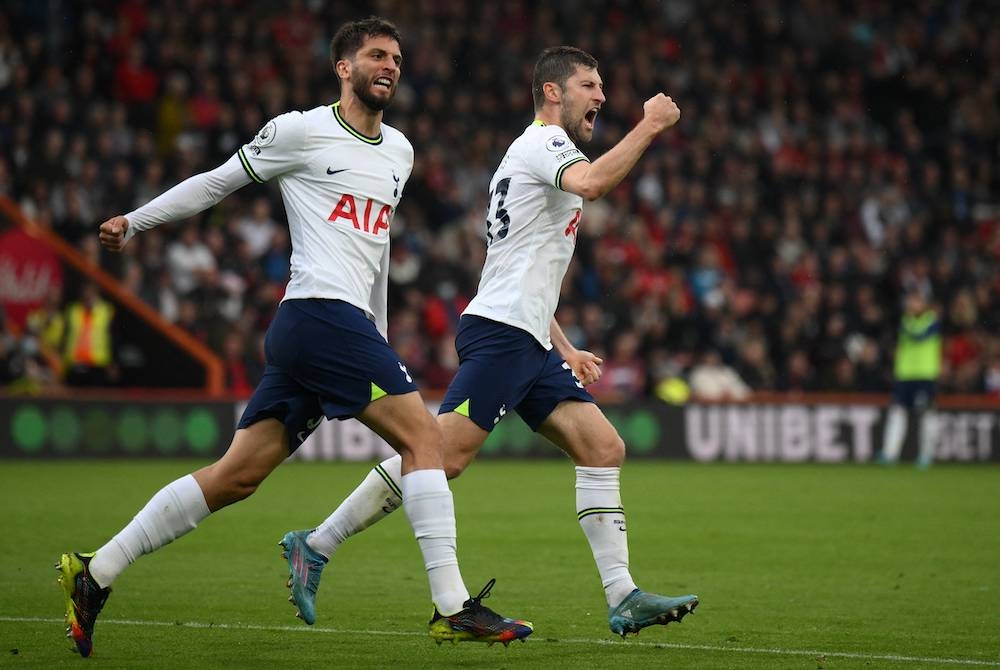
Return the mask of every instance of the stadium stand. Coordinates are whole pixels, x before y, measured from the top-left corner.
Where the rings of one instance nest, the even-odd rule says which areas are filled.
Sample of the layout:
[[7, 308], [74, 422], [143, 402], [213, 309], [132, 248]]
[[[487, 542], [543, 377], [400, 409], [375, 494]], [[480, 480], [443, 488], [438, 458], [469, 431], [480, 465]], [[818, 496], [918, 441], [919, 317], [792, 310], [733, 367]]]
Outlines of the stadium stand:
[[[574, 343], [606, 357], [607, 373], [594, 392], [625, 399], [649, 394], [665, 379], [686, 375], [707, 358], [753, 390], [889, 390], [891, 359], [904, 290], [921, 287], [932, 295], [944, 320], [944, 391], [1000, 394], [1000, 173], [1000, 18], [987, 2], [694, 2], [568, 0], [538, 9], [534, 3], [384, 2], [377, 7], [404, 32], [405, 77], [386, 121], [404, 131], [414, 144], [416, 164], [394, 224], [390, 340], [422, 385], [442, 388], [457, 365], [452, 339], [457, 317], [475, 291], [483, 250], [486, 184], [505, 147], [532, 118], [529, 69], [542, 47], [571, 42], [598, 57], [608, 96], [589, 155], [598, 156], [634, 123], [645, 99], [661, 89], [679, 102], [683, 117], [615, 192], [586, 208], [558, 317]], [[104, 256], [95, 243], [99, 221], [134, 208], [185, 177], [223, 162], [274, 114], [334, 102], [337, 86], [328, 62], [328, 39], [337, 23], [367, 12], [362, 3], [289, 2], [165, 0], [40, 2], [11, 0], [0, 6], [0, 193], [109, 271], [166, 319], [203, 341], [224, 360], [230, 390], [246, 395], [261, 371], [261, 339], [287, 279], [289, 241], [276, 188], [251, 185], [199, 217], [142, 234], [121, 257]], [[40, 332], [4, 321], [0, 350], [0, 384], [16, 384], [35, 374], [33, 389], [59, 382], [44, 366]]]

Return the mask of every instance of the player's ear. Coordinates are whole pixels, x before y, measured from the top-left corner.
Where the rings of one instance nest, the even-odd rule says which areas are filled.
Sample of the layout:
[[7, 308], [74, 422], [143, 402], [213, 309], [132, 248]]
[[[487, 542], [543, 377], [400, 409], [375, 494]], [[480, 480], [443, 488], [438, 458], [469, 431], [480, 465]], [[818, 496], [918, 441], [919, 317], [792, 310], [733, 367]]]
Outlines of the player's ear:
[[561, 102], [562, 89], [554, 82], [545, 82], [543, 85], [543, 93], [546, 101], [552, 102], [557, 104]]
[[342, 58], [335, 63], [334, 68], [335, 72], [339, 79], [346, 80], [350, 78], [351, 68], [351, 64], [349, 60], [345, 58]]

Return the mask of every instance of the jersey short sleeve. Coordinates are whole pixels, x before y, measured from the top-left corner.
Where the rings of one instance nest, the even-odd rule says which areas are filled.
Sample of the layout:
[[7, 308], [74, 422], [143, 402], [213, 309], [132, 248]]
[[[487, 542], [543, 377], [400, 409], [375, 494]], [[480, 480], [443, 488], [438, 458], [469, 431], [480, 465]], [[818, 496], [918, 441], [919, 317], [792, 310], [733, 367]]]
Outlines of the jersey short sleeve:
[[237, 152], [241, 165], [251, 179], [258, 183], [263, 183], [292, 169], [300, 164], [306, 132], [306, 124], [302, 113], [296, 111], [279, 115], [266, 123], [249, 143], [243, 145]]
[[538, 138], [544, 145], [531, 153], [526, 165], [530, 172], [544, 183], [550, 184], [562, 189], [561, 180], [566, 169], [570, 166], [588, 159], [575, 145], [569, 138], [564, 130], [557, 126], [546, 126], [543, 133], [539, 133]]

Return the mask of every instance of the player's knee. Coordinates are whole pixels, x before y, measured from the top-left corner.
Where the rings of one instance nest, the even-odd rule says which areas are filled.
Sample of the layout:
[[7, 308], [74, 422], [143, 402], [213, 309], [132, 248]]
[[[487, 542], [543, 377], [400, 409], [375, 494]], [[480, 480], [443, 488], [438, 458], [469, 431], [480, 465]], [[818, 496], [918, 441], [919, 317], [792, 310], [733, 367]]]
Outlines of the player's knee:
[[625, 459], [626, 447], [624, 442], [620, 435], [615, 431], [614, 436], [607, 447], [607, 451], [606, 456], [609, 462], [609, 467], [616, 467], [622, 465]]
[[[253, 494], [259, 486], [260, 481], [253, 478], [238, 477], [234, 478], [230, 478], [220, 483], [215, 486], [211, 496], [214, 500], [210, 504], [210, 508], [217, 509], [244, 500]], [[210, 497], [206, 494], [206, 498]]]
[[426, 419], [422, 419], [401, 438], [401, 447], [415, 456], [432, 455], [439, 459], [443, 451], [444, 435], [436, 420], [428, 413]]
[[210, 510], [216, 510], [247, 498], [255, 492], [265, 477], [247, 469], [234, 470], [224, 467], [219, 462], [206, 468], [196, 475]]
[[449, 480], [454, 479], [461, 475], [472, 460], [473, 459], [465, 454], [445, 451], [444, 467], [446, 475]]
[[625, 443], [617, 432], [612, 430], [612, 432], [599, 441], [592, 442], [588, 450], [588, 465], [596, 467], [618, 467], [623, 464], [625, 456]]
[[246, 499], [256, 492], [261, 482], [261, 479], [252, 477], [242, 477], [231, 483], [230, 492], [234, 502]]

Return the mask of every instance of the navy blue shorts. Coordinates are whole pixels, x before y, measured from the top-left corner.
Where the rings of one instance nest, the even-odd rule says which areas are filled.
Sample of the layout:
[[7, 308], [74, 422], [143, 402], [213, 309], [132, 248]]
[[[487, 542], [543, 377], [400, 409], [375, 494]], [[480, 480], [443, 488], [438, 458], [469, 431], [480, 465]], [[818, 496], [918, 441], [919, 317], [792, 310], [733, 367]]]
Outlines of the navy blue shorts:
[[405, 366], [363, 311], [343, 301], [319, 299], [303, 299], [282, 301], [266, 334], [265, 343], [266, 367], [261, 381], [255, 390], [238, 424], [238, 428], [245, 428], [265, 418], [276, 418], [284, 424], [288, 433], [290, 450], [294, 451], [316, 427], [324, 416], [329, 419], [343, 419], [356, 416], [372, 401], [384, 396], [403, 394], [418, 390]]
[[897, 381], [894, 386], [893, 397], [894, 404], [901, 405], [909, 409], [923, 410], [931, 406], [936, 394], [936, 382], [928, 380], [912, 380], [908, 381]]
[[463, 315], [455, 337], [460, 364], [457, 374], [448, 389], [438, 414], [454, 411], [464, 415], [486, 431], [490, 431], [508, 411], [514, 410], [535, 432], [561, 401], [570, 399], [591, 402], [595, 401], [555, 350], [546, 350], [527, 332], [518, 328], [473, 315]]

